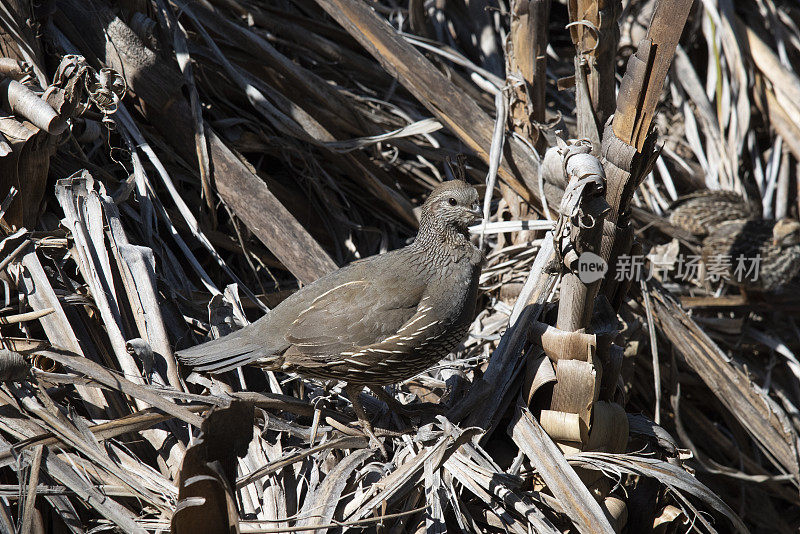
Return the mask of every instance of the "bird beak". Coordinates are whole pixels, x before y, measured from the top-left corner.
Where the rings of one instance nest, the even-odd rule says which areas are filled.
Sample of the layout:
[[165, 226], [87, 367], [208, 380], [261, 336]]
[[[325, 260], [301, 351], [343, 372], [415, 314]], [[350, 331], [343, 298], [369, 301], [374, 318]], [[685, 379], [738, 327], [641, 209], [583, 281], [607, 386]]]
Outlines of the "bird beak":
[[473, 222], [479, 221], [483, 219], [483, 214], [482, 210], [478, 208], [473, 208], [475, 209], [467, 210], [473, 217]]

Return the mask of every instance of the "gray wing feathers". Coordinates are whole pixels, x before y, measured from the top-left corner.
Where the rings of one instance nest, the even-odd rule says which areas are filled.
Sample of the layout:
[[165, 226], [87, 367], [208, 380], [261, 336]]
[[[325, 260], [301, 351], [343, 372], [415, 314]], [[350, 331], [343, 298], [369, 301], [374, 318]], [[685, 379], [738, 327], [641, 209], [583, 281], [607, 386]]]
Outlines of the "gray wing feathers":
[[347, 281], [334, 287], [319, 296], [297, 316], [288, 329], [286, 339], [303, 355], [315, 357], [334, 356], [342, 352], [349, 351], [378, 342], [395, 333], [415, 312], [425, 286], [421, 283], [412, 283], [397, 277], [381, 276], [376, 279]]

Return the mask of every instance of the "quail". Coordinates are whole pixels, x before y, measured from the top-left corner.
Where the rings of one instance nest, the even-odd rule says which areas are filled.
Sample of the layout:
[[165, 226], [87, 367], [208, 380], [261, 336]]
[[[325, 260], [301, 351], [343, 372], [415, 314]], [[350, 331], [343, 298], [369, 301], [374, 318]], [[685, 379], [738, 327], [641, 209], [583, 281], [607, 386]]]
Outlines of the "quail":
[[720, 224], [728, 221], [753, 219], [760, 217], [760, 210], [758, 206], [749, 202], [739, 195], [731, 191], [719, 190], [704, 190], [680, 198], [673, 203], [671, 207], [672, 211], [669, 218], [670, 223], [700, 237], [707, 235]]
[[[702, 255], [707, 271], [712, 264], [718, 265], [730, 282], [746, 290], [761, 292], [771, 292], [779, 289], [797, 275], [800, 270], [800, 222], [793, 219], [785, 218], [777, 221], [765, 220], [743, 220], [726, 222], [717, 226], [703, 241]], [[740, 258], [745, 266], [739, 266]], [[737, 265], [740, 271], [736, 273]]]
[[221, 373], [246, 364], [252, 364], [269, 370], [291, 372], [308, 377], [343, 381], [360, 423], [373, 444], [386, 453], [375, 435], [357, 396], [365, 385], [386, 401], [388, 396], [381, 387], [413, 377], [436, 363], [456, 348], [465, 337], [475, 312], [478, 282], [484, 255], [469, 239], [468, 226], [481, 218], [476, 190], [460, 179], [439, 183], [421, 207], [419, 231], [414, 241], [401, 249], [359, 260], [324, 276], [296, 292], [254, 323], [226, 336], [176, 353], [179, 360], [199, 371]]

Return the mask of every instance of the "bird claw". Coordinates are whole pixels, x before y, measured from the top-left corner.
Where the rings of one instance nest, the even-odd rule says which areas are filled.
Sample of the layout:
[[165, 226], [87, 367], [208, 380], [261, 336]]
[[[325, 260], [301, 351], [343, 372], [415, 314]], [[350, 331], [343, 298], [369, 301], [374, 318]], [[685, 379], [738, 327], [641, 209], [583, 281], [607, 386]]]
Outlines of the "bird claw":
[[351, 401], [355, 413], [357, 417], [363, 433], [368, 438], [371, 448], [380, 450], [385, 460], [389, 458], [383, 443], [376, 437], [371, 423], [367, 417], [365, 412], [358, 398], [361, 387], [349, 384], [344, 388]]
[[369, 443], [371, 450], [379, 450], [386, 461], [389, 457], [385, 448], [382, 442], [377, 437], [374, 433], [370, 425], [361, 425], [363, 434], [368, 438]]
[[375, 442], [370, 438], [370, 448], [373, 450], [378, 450], [381, 454], [384, 460], [388, 460], [389, 458], [388, 454], [383, 444], [375, 438]]

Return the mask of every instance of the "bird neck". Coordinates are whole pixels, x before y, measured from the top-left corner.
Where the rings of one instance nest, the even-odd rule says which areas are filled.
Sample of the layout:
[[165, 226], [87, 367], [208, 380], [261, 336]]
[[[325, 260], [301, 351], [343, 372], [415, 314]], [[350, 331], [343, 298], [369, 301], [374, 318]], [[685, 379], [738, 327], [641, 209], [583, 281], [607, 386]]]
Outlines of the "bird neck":
[[463, 231], [450, 224], [431, 218], [423, 217], [421, 221], [419, 232], [414, 242], [414, 246], [427, 251], [436, 252], [444, 249], [451, 252], [455, 252], [461, 250], [468, 250], [473, 248], [468, 236], [468, 230], [464, 229]]

